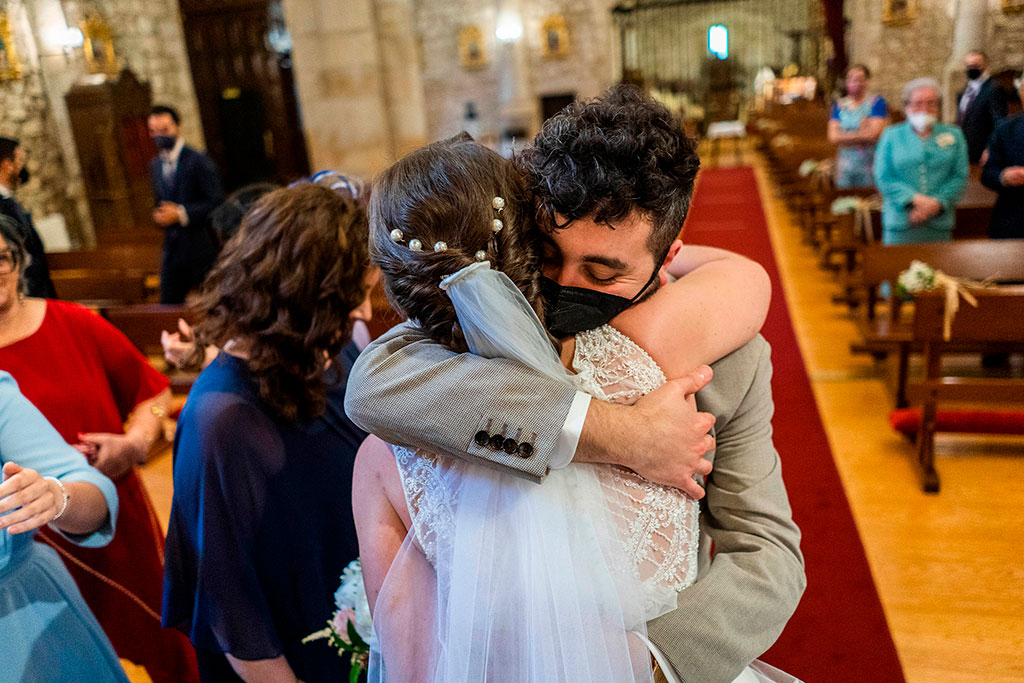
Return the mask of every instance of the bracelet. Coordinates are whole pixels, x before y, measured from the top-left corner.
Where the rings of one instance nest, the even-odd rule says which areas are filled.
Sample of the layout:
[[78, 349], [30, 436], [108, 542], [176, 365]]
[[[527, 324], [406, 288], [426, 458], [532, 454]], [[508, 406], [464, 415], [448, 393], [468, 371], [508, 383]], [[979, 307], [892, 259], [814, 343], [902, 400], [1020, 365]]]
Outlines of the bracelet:
[[161, 406], [153, 403], [150, 407], [150, 412], [157, 417], [161, 419], [167, 418], [169, 413], [166, 409]]
[[55, 477], [48, 476], [43, 479], [55, 482], [58, 486], [60, 488], [63, 499], [59, 510], [49, 522], [52, 523], [58, 520], [66, 511], [68, 507], [70, 499], [70, 495], [62, 482]]

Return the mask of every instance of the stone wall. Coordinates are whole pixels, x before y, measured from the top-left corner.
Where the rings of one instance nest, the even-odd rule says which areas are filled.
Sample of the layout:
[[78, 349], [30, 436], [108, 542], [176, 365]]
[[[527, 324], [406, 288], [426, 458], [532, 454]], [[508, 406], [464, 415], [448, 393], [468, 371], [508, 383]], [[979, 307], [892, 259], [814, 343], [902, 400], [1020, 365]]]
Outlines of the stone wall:
[[[13, 38], [22, 67], [22, 78], [0, 82], [0, 134], [19, 138], [28, 155], [33, 180], [19, 192], [19, 199], [32, 213], [48, 246], [69, 240], [72, 246], [90, 245], [94, 239], [64, 96], [74, 82], [87, 71], [82, 48], [66, 51], [52, 44], [52, 31], [65, 25], [76, 26], [90, 12], [97, 12], [111, 26], [119, 64], [131, 67], [139, 78], [151, 82], [155, 101], [172, 103], [183, 115], [183, 133], [192, 145], [203, 147], [203, 136], [187, 58], [176, 0], [9, 0], [3, 4], [11, 20]], [[47, 225], [55, 226], [56, 234], [49, 232]]]
[[849, 22], [848, 39], [851, 61], [866, 63], [873, 71], [872, 87], [885, 96], [892, 106], [901, 108], [901, 85], [915, 77], [928, 76], [942, 81], [947, 70], [954, 71], [949, 75], [947, 98], [964, 86], [964, 77], [957, 72], [962, 54], [953, 54], [968, 50], [955, 45], [954, 35], [957, 18], [963, 9], [959, 3], [988, 3], [981, 35], [970, 41], [971, 47], [980, 47], [988, 53], [993, 69], [1024, 65], [1024, 13], [1007, 14], [1002, 11], [1000, 0], [917, 0], [917, 17], [905, 25], [889, 25], [882, 22], [884, 0], [846, 0], [846, 12]]

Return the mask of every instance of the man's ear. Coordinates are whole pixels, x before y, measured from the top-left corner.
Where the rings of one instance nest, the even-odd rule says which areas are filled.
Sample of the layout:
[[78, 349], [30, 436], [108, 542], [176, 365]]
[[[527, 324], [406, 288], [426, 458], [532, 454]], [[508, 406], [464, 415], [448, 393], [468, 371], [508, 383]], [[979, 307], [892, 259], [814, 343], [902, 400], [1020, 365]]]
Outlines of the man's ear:
[[661, 265], [659, 271], [659, 278], [663, 287], [668, 284], [667, 268], [674, 260], [683, 246], [682, 241], [677, 239], [672, 244], [663, 263]]

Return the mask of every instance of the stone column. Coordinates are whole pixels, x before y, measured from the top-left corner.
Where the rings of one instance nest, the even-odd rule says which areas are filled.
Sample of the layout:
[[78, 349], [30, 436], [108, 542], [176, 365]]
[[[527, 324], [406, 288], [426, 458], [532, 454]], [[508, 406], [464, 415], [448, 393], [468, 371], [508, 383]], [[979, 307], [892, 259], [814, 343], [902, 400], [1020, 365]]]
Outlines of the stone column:
[[986, 25], [988, 10], [988, 2], [981, 0], [957, 0], [954, 17], [954, 28], [951, 52], [943, 76], [943, 109], [944, 121], [955, 122], [957, 109], [956, 96], [957, 91], [962, 88], [964, 83], [963, 70], [963, 59], [966, 53], [972, 49], [980, 49], [984, 47], [986, 36]]

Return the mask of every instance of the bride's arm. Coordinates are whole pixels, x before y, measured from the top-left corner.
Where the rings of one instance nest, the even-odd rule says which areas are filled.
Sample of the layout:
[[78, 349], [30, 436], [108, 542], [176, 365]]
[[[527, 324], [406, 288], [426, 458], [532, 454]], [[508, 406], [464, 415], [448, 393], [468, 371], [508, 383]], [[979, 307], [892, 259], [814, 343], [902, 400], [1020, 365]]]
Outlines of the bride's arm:
[[[739, 348], [756, 336], [766, 318], [771, 296], [771, 283], [766, 271], [757, 263], [740, 255], [717, 248], [697, 246], [681, 246], [670, 251], [671, 262], [662, 270], [663, 286], [648, 299], [617, 316], [611, 323], [646, 350], [658, 362], [666, 376], [671, 379], [685, 375], [698, 365], [710, 364]], [[679, 277], [677, 281], [666, 284], [665, 274]]]
[[386, 443], [371, 434], [363, 443], [358, 451], [354, 467], [352, 506], [359, 545], [364, 585], [372, 615], [385, 578], [406, 537], [409, 523], [395, 457]]

